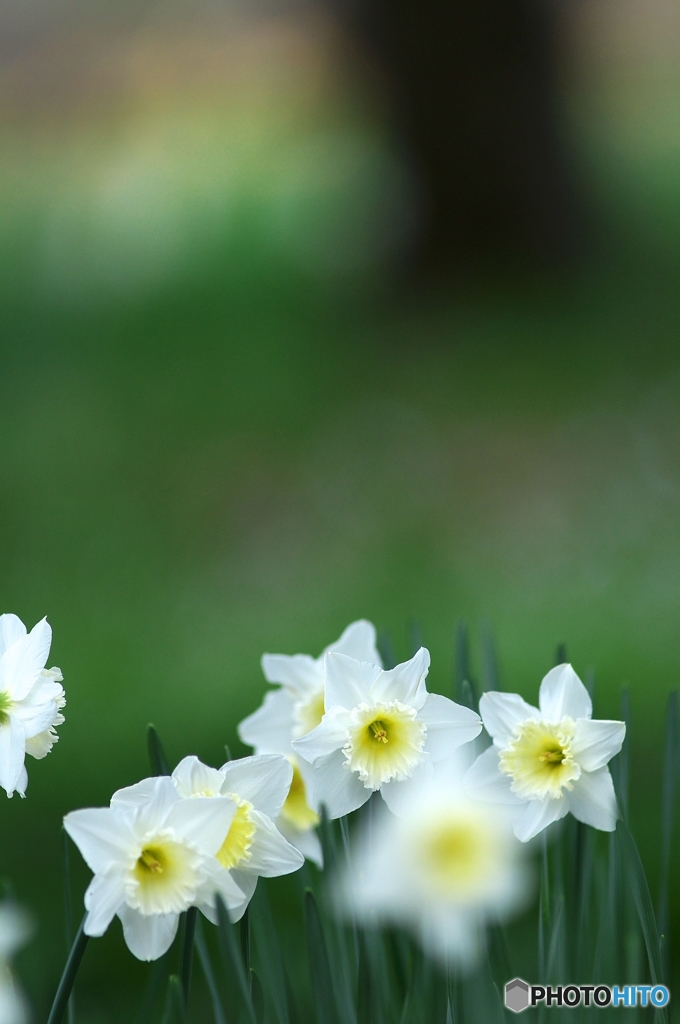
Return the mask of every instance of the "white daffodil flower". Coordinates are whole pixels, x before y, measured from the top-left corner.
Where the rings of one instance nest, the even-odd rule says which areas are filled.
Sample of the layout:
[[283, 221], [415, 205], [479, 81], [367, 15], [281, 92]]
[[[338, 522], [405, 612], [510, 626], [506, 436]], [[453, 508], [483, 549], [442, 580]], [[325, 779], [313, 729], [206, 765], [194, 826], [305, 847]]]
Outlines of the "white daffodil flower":
[[26, 999], [17, 984], [11, 968], [10, 961], [14, 954], [26, 944], [32, 933], [33, 929], [27, 914], [8, 899], [0, 903], [0, 1024], [27, 1024], [30, 1016]]
[[315, 798], [326, 807], [330, 818], [343, 816], [365, 803], [373, 791], [379, 790], [389, 807], [396, 788], [417, 774], [430, 771], [432, 763], [451, 755], [455, 749], [475, 738], [481, 731], [481, 722], [477, 714], [440, 695], [428, 694], [425, 683], [430, 661], [429, 651], [422, 647], [411, 660], [387, 671], [374, 664], [359, 661], [335, 652], [326, 654], [325, 713], [321, 723], [312, 732], [292, 742], [294, 750], [315, 766], [314, 784]]
[[29, 634], [19, 618], [12, 614], [2, 614], [0, 618], [0, 784], [10, 798], [16, 790], [24, 797], [27, 784], [27, 774], [24, 761], [26, 752], [36, 758], [44, 757], [58, 739], [55, 728], [65, 721], [61, 712], [65, 702], [61, 671], [57, 668], [44, 670], [51, 644], [51, 629], [45, 618], [37, 623]]
[[432, 774], [419, 780], [399, 802], [398, 814], [381, 813], [353, 851], [337, 899], [340, 912], [374, 928], [376, 924], [399, 924], [414, 930], [428, 953], [442, 960], [469, 967], [483, 948], [483, 933], [486, 923], [502, 921], [522, 906], [530, 892], [529, 877], [524, 861], [525, 850], [512, 834], [512, 819], [504, 812], [468, 798], [462, 782], [465, 765], [455, 756], [435, 765]]
[[480, 712], [486, 729], [493, 739], [493, 744], [476, 761], [466, 775], [466, 785], [470, 794], [480, 799], [515, 806], [515, 835], [525, 843], [550, 824], [570, 812], [580, 821], [602, 831], [614, 831], [619, 814], [608, 763], [621, 749], [625, 735], [625, 722], [592, 719], [592, 702], [585, 687], [568, 663], [552, 669], [541, 682], [538, 708], [529, 705], [519, 695], [497, 692], [485, 693], [480, 700]]
[[127, 946], [139, 960], [155, 960], [168, 950], [176, 934], [180, 913], [195, 905], [211, 920], [215, 920], [215, 894], [219, 893], [229, 911], [244, 906], [244, 895], [230, 874], [214, 857], [223, 845], [238, 810], [236, 801], [228, 797], [187, 800], [182, 798], [170, 776], [146, 779], [113, 795], [109, 807], [78, 810], [65, 815], [64, 827], [95, 875], [84, 896], [87, 915], [84, 931], [91, 936], [102, 936], [115, 914], [120, 918]]
[[324, 657], [327, 652], [332, 651], [381, 666], [381, 659], [377, 649], [375, 627], [367, 620], [359, 620], [348, 626], [338, 640], [332, 644], [316, 659], [306, 655], [262, 655], [262, 666], [265, 677], [269, 682], [281, 684], [280, 688], [267, 694], [260, 708], [241, 722], [238, 729], [241, 740], [254, 748], [256, 754], [276, 753], [284, 755], [290, 760], [293, 770], [291, 788], [275, 823], [287, 840], [306, 857], [323, 867], [323, 853], [315, 828], [319, 821], [318, 804], [314, 792], [314, 767], [293, 752], [292, 741], [315, 728], [323, 719], [325, 678]]
[[275, 877], [295, 871], [304, 863], [304, 856], [285, 840], [274, 824], [290, 790], [293, 771], [290, 762], [281, 755], [260, 755], [227, 762], [219, 770], [208, 767], [193, 756], [183, 759], [175, 769], [172, 778], [180, 796], [186, 798], [228, 798], [234, 802], [237, 809], [228, 831], [214, 855], [222, 868], [228, 871], [244, 895], [241, 905], [230, 914], [235, 921], [242, 916], [255, 890], [258, 877]]

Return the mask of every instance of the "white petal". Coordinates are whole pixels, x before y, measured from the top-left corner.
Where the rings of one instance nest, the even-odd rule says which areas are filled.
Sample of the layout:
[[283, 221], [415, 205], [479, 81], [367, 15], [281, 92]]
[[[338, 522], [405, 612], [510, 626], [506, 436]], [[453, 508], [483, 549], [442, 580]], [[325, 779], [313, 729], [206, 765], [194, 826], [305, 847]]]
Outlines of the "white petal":
[[171, 946], [177, 931], [179, 915], [173, 913], [169, 914], [143, 915], [125, 904], [117, 913], [122, 923], [126, 944], [136, 958], [143, 961], [151, 961], [160, 958]]
[[483, 693], [480, 699], [479, 710], [486, 730], [490, 734], [497, 746], [504, 747], [512, 737], [517, 726], [528, 719], [540, 719], [540, 712], [526, 702], [517, 694], [504, 693], [496, 691]]
[[245, 743], [256, 748], [257, 753], [278, 753], [285, 754], [290, 751], [290, 742], [294, 724], [293, 703], [287, 689], [279, 689], [267, 693], [260, 708], [241, 722], [238, 727], [239, 738]]
[[425, 683], [430, 664], [430, 654], [426, 648], [421, 647], [415, 655], [408, 661], [399, 665], [388, 671], [383, 671], [376, 679], [371, 689], [371, 703], [386, 702], [397, 700], [419, 710], [423, 707], [427, 694]]
[[124, 816], [111, 808], [92, 808], [78, 810], [68, 813], [64, 818], [63, 824], [66, 831], [78, 848], [89, 868], [95, 873], [102, 871], [114, 863], [124, 863], [129, 860], [130, 852], [135, 846], [135, 838]]
[[265, 815], [254, 811], [250, 813], [257, 826], [247, 863], [241, 866], [241, 871], [257, 874], [264, 877], [275, 877], [297, 871], [305, 861], [303, 855], [281, 835], [272, 821]]
[[605, 766], [621, 749], [625, 736], [626, 727], [624, 722], [604, 720], [595, 720], [582, 718], [576, 721], [576, 731], [571, 744], [571, 749], [575, 759], [585, 772], [592, 772]]
[[497, 748], [491, 744], [476, 760], [464, 776], [464, 786], [470, 797], [488, 802], [518, 805], [520, 800], [511, 790], [511, 778], [499, 769], [499, 754]]
[[361, 662], [367, 662], [382, 666], [381, 658], [376, 643], [376, 630], [372, 623], [366, 620], [358, 620], [348, 626], [337, 641], [326, 648], [324, 654], [332, 651], [343, 654]]
[[0, 727], [0, 786], [6, 790], [8, 796], [12, 796], [13, 792], [17, 789], [24, 765], [25, 749], [25, 738], [22, 724], [11, 714], [7, 720]]
[[181, 797], [186, 798], [197, 796], [219, 796], [224, 779], [224, 773], [204, 764], [196, 756], [192, 755], [182, 759], [173, 771], [172, 776], [178, 792]]
[[166, 826], [173, 829], [180, 838], [188, 840], [208, 855], [214, 856], [223, 844], [237, 809], [237, 804], [230, 797], [198, 797], [179, 800], [172, 808], [165, 821]]
[[5, 651], [24, 636], [26, 635], [26, 628], [22, 621], [15, 615], [10, 613], [0, 614], [0, 658]]
[[533, 800], [528, 801], [525, 809], [521, 814], [514, 827], [515, 836], [522, 842], [526, 842], [537, 835], [553, 822], [565, 816], [569, 811], [569, 802], [563, 797], [559, 799]]
[[49, 654], [51, 639], [51, 628], [45, 618], [33, 627], [30, 633], [17, 640], [4, 654], [1, 661], [2, 681], [1, 689], [7, 689], [15, 701], [22, 700], [28, 693], [45, 665]]
[[287, 758], [276, 754], [265, 754], [252, 756], [228, 762], [220, 769], [224, 773], [223, 794], [235, 793], [242, 799], [248, 800], [256, 809], [274, 818], [278, 816], [290, 789], [293, 772], [292, 766]]
[[363, 702], [372, 703], [371, 688], [382, 671], [380, 666], [366, 662], [360, 662], [341, 654], [331, 652], [325, 655], [325, 705], [326, 711], [335, 706], [339, 706], [350, 710]]
[[469, 708], [462, 706], [443, 696], [429, 693], [417, 717], [427, 725], [425, 748], [433, 761], [448, 757], [455, 749], [472, 740], [481, 732], [482, 722], [478, 715]]
[[28, 780], [27, 771], [25, 765], [24, 765], [20, 774], [15, 788], [22, 798], [23, 796], [24, 798]]
[[197, 894], [196, 903], [207, 918], [214, 924], [218, 923], [215, 899], [216, 894], [220, 895], [230, 914], [235, 913], [241, 916], [247, 904], [247, 897], [230, 872], [226, 869], [215, 859], [208, 859], [203, 867], [204, 881], [201, 885]]
[[[141, 836], [150, 830], [163, 827], [171, 810], [180, 799], [171, 776], [159, 776], [142, 782], [125, 790], [118, 790], [111, 802], [111, 807], [127, 805], [127, 809], [133, 811], [132, 821], [135, 834]], [[137, 806], [132, 802], [137, 799]]]
[[324, 757], [344, 746], [347, 740], [350, 721], [349, 713], [345, 708], [337, 706], [329, 709], [318, 726], [292, 743], [292, 748], [310, 763], [315, 763], [318, 758]]
[[434, 770], [431, 760], [427, 758], [417, 765], [409, 778], [402, 781], [394, 781], [383, 784], [379, 792], [390, 811], [395, 815], [400, 816], [412, 807], [414, 798], [421, 786], [425, 785], [432, 779]]
[[25, 752], [36, 759], [43, 759], [50, 751], [59, 738], [54, 729], [51, 728], [30, 738], [27, 738], [25, 742]]
[[334, 819], [350, 813], [365, 803], [371, 795], [371, 791], [361, 783], [356, 773], [350, 771], [344, 767], [345, 757], [341, 750], [337, 750], [315, 761], [315, 774], [314, 795], [318, 806], [324, 805], [329, 818]]
[[59, 712], [57, 701], [63, 693], [63, 688], [57, 683], [43, 677], [39, 677], [24, 699], [16, 703], [11, 713], [18, 718], [22, 723], [26, 737], [31, 738], [48, 729], [55, 723]]
[[308, 655], [296, 655], [292, 656], [271, 654], [263, 654], [261, 661], [261, 665], [265, 678], [271, 683], [280, 683], [295, 695], [301, 695], [316, 689], [323, 685], [323, 666], [321, 660], [317, 661]]
[[554, 667], [545, 677], [541, 684], [539, 694], [539, 705], [542, 717], [551, 722], [558, 722], [567, 715], [573, 719], [592, 717], [592, 702], [587, 690], [574, 671], [571, 665], [565, 664]]
[[85, 906], [88, 912], [84, 930], [86, 934], [95, 937], [103, 935], [115, 915], [124, 903], [124, 873], [120, 865], [114, 864], [94, 876], [85, 894]]
[[235, 869], [231, 873], [235, 882], [244, 895], [243, 901], [240, 907], [234, 909], [229, 911], [229, 917], [232, 922], [238, 921], [243, 915], [255, 891], [257, 885], [258, 875], [249, 873]]
[[580, 821], [602, 831], [610, 832], [615, 830], [619, 813], [611, 775], [607, 767], [603, 767], [595, 771], [582, 773], [579, 779], [574, 783], [573, 788], [566, 796], [571, 813]]
[[286, 840], [299, 851], [307, 859], [315, 863], [319, 869], [323, 869], [323, 852], [320, 840], [314, 829], [300, 830], [293, 827], [284, 818], [279, 818], [276, 823], [277, 827]]

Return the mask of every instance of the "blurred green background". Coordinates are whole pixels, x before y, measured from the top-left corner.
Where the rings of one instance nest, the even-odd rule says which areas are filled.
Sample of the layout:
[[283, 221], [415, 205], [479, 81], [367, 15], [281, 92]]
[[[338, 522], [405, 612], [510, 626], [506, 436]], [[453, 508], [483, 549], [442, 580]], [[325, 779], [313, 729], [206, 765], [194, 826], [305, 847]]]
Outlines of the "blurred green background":
[[[475, 638], [491, 624], [505, 686], [532, 698], [561, 640], [580, 674], [595, 667], [597, 715], [618, 718], [621, 685], [632, 689], [633, 813], [652, 879], [656, 870], [663, 717], [666, 695], [680, 674], [680, 149], [678, 135], [680, 17], [669, 6], [587, 0], [569, 14], [562, 38], [563, 131], [597, 223], [596, 245], [563, 270], [482, 273], [411, 287], [401, 273], [420, 208], [417, 184], [364, 64], [326, 12], [305, 8], [252, 17], [171, 13], [90, 25], [66, 18], [14, 34], [0, 64], [1, 132], [0, 591], [2, 606], [32, 624], [46, 613], [55, 631], [51, 663], [62, 667], [68, 701], [59, 743], [47, 761], [29, 763], [28, 799], [5, 801], [1, 869], [40, 926], [21, 962], [35, 1005], [43, 1013], [63, 961], [59, 819], [72, 807], [106, 804], [113, 790], [147, 775], [145, 724], [155, 722], [173, 761], [190, 752], [219, 765], [227, 742], [238, 752], [234, 725], [259, 703], [265, 688], [258, 661], [263, 651], [317, 653], [354, 618], [367, 617], [392, 635], [399, 656], [409, 654], [409, 623], [417, 621], [432, 655], [431, 688], [450, 693], [455, 623], [464, 616]], [[89, 1021], [121, 1020], [112, 981], [125, 969], [140, 983], [145, 969], [131, 964], [116, 927], [89, 949], [83, 979]]]

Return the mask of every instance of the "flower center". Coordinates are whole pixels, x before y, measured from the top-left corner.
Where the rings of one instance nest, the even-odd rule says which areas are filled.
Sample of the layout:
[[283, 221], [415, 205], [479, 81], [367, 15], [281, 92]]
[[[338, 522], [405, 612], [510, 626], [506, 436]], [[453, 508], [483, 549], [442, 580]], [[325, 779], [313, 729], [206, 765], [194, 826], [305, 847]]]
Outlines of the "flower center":
[[294, 731], [294, 738], [298, 738], [310, 732], [320, 724], [325, 713], [324, 692], [322, 688], [303, 699], [297, 702], [294, 709], [295, 726]]
[[566, 717], [556, 724], [527, 720], [516, 729], [514, 739], [499, 754], [499, 769], [511, 777], [513, 791], [523, 798], [560, 798], [564, 789], [571, 790], [574, 782], [581, 774], [580, 766], [573, 759], [571, 744], [575, 728], [573, 720]]
[[466, 896], [471, 897], [488, 883], [489, 870], [494, 859], [494, 838], [481, 822], [472, 816], [440, 822], [424, 832], [421, 850], [422, 863], [428, 884], [444, 894], [459, 899]]
[[256, 825], [252, 818], [251, 813], [253, 806], [250, 802], [240, 799], [237, 794], [227, 793], [237, 804], [237, 809], [226, 837], [216, 856], [219, 861], [225, 868], [229, 869], [241, 866], [251, 858], [251, 848], [256, 829]]
[[349, 770], [356, 772], [366, 788], [377, 790], [382, 784], [394, 780], [400, 781], [410, 776], [418, 763], [422, 762], [426, 731], [425, 723], [416, 719], [416, 710], [397, 701], [370, 706], [363, 703], [352, 711], [348, 742], [343, 750]]
[[289, 792], [281, 810], [281, 817], [295, 828], [301, 831], [307, 831], [319, 824], [319, 815], [308, 805], [305, 782], [295, 761], [291, 760], [293, 768], [293, 776]]
[[179, 842], [170, 831], [148, 836], [135, 860], [126, 884], [126, 903], [144, 915], [182, 912], [195, 900], [197, 888], [200, 880], [199, 871], [201, 856], [190, 844]]
[[14, 703], [7, 690], [2, 692], [0, 692], [0, 725], [6, 724], [9, 720], [9, 713]]

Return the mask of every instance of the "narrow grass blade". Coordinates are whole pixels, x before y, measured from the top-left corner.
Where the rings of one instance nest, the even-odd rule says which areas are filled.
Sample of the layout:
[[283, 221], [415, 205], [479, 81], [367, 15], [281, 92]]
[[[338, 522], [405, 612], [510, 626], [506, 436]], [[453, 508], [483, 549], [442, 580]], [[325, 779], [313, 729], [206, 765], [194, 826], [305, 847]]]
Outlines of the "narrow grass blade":
[[[622, 861], [641, 927], [646, 947], [651, 978], [654, 985], [663, 983], [663, 970], [658, 932], [650, 894], [643, 866], [634, 840], [625, 822], [619, 821], [616, 832], [617, 838], [622, 855]], [[660, 1024], [667, 1024], [667, 1012], [665, 1008], [655, 1010]]]
[[191, 906], [182, 916], [181, 927], [179, 974], [185, 1007], [188, 1006], [191, 982], [195, 932], [198, 909]]
[[257, 1024], [250, 991], [249, 978], [246, 974], [240, 952], [234, 928], [229, 919], [226, 907], [219, 894], [216, 895], [216, 903], [218, 918], [218, 941], [225, 971], [231, 982], [230, 987], [233, 993], [234, 1002], [245, 1014], [250, 1024]]
[[565, 644], [562, 642], [557, 645], [556, 649], [555, 658], [555, 666], [563, 664], [568, 663], [567, 649]]
[[467, 624], [463, 619], [457, 623], [455, 638], [454, 681], [454, 700], [467, 706], [475, 707], [477, 702], [476, 689], [471, 669], [469, 634]]
[[157, 731], [154, 725], [150, 723], [147, 727], [147, 745], [150, 763], [153, 774], [158, 776], [171, 774], [162, 744]]
[[[70, 872], [69, 837], [62, 825], [62, 871], [64, 906], [64, 917], [66, 946], [67, 954], [70, 949], [73, 941], [72, 898]], [[75, 998], [72, 991], [68, 1004], [68, 1011], [67, 1015], [69, 1024], [74, 1024], [75, 1018]]]
[[678, 691], [673, 691], [669, 696], [667, 707], [662, 793], [661, 863], [660, 868], [658, 910], [658, 923], [660, 935], [664, 937], [663, 957], [666, 976], [668, 972], [669, 903], [669, 883], [673, 826], [680, 746], [680, 718], [678, 704]]
[[169, 977], [163, 1019], [163, 1024], [186, 1024], [186, 1015], [181, 983], [180, 978], [174, 974]]
[[196, 923], [195, 938], [195, 945], [211, 999], [215, 1024], [227, 1024], [226, 1016], [223, 1009], [218, 987], [214, 974], [207, 944], [203, 930], [202, 922], [199, 916]]
[[490, 624], [484, 620], [481, 627], [481, 641], [482, 647], [483, 669], [482, 688], [486, 691], [492, 691], [501, 690], [500, 674], [497, 653], [493, 635]]
[[[162, 988], [167, 978], [170, 952], [153, 962], [150, 969], [141, 1003], [135, 1019], [136, 1024], [147, 1024], [152, 1018], [153, 1012]], [[217, 1024], [226, 1024], [226, 1022], [217, 1022]]]
[[257, 1024], [263, 1024], [265, 1005], [263, 988], [259, 978], [254, 969], [250, 968], [249, 974], [252, 999], [255, 1017]]
[[246, 976], [249, 977], [251, 968], [251, 953], [250, 930], [250, 911], [248, 907], [242, 917], [239, 926], [239, 934], [241, 957]]
[[84, 933], [85, 916], [81, 922], [70, 951], [55, 997], [48, 1019], [47, 1024], [61, 1024], [75, 981], [89, 937]]
[[397, 663], [397, 660], [391, 636], [385, 631], [381, 630], [378, 635], [377, 640], [377, 645], [384, 668], [388, 670], [394, 668]]
[[309, 889], [305, 895], [305, 916], [309, 963], [317, 1024], [337, 1024], [337, 1019], [331, 971], [325, 935], [313, 893]]
[[284, 967], [278, 938], [274, 921], [272, 916], [264, 880], [261, 878], [250, 906], [253, 940], [258, 960], [266, 986], [265, 995], [269, 995], [275, 1018], [278, 1024], [290, 1024], [291, 1019]]

